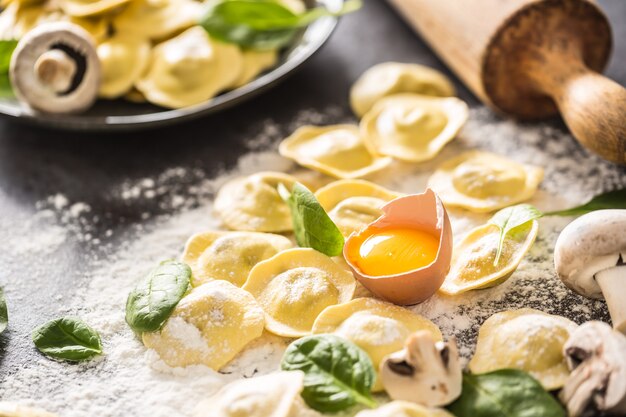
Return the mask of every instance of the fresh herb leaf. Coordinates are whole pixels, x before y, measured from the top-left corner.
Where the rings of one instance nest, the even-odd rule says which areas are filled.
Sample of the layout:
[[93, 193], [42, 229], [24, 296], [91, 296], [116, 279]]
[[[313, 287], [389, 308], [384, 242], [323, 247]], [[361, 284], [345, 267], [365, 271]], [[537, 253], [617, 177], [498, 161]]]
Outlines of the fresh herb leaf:
[[0, 287], [0, 334], [7, 328], [8, 324], [8, 311], [3, 289], [4, 288]]
[[55, 359], [71, 361], [80, 361], [88, 359], [102, 353], [102, 347], [99, 335], [95, 330], [77, 318], [61, 318], [51, 321], [34, 330], [32, 334], [32, 339], [35, 345], [40, 352], [47, 356]]
[[540, 383], [523, 371], [508, 369], [478, 375], [464, 374], [462, 392], [461, 396], [446, 408], [457, 417], [565, 417], [565, 411], [556, 399], [549, 393], [544, 390]]
[[301, 14], [296, 14], [282, 4], [272, 0], [222, 0], [211, 5], [199, 23], [213, 38], [230, 43], [234, 43], [246, 48], [263, 49], [280, 48], [289, 44], [299, 29], [324, 16], [336, 16], [351, 12], [361, 7], [361, 1], [353, 0], [346, 2], [341, 10], [335, 13], [321, 7], [308, 10]]
[[591, 200], [584, 204], [576, 207], [564, 210], [548, 212], [543, 215], [549, 216], [575, 216], [598, 210], [607, 209], [626, 209], [626, 189], [620, 189], [598, 195], [592, 198]]
[[9, 97], [13, 95], [9, 76], [9, 72], [11, 57], [13, 52], [18, 44], [18, 40], [0, 40], [0, 97]]
[[502, 252], [506, 236], [516, 228], [521, 226], [529, 222], [537, 219], [543, 216], [541, 212], [531, 205], [527, 204], [521, 204], [501, 209], [487, 222], [496, 226], [500, 229], [499, 243], [498, 244], [497, 253], [494, 262], [494, 266], [497, 266]]
[[313, 193], [300, 183], [296, 183], [290, 193], [283, 184], [279, 184], [278, 191], [291, 210], [294, 232], [297, 242], [300, 247], [310, 247], [329, 256], [337, 256], [341, 254], [344, 246], [344, 238], [340, 231], [317, 200]]
[[191, 269], [185, 263], [169, 260], [163, 262], [149, 273], [135, 288], [128, 296], [126, 307], [126, 321], [135, 332], [152, 332], [160, 329], [189, 288], [191, 275]]
[[343, 338], [333, 335], [315, 335], [302, 338], [292, 343], [287, 349], [282, 359], [281, 366], [283, 370], [299, 370], [305, 373], [302, 397], [310, 407], [322, 412], [338, 412], [359, 404], [372, 408], [377, 405], [371, 396], [371, 391], [375, 378], [375, 372], [371, 361], [367, 354], [353, 343]]

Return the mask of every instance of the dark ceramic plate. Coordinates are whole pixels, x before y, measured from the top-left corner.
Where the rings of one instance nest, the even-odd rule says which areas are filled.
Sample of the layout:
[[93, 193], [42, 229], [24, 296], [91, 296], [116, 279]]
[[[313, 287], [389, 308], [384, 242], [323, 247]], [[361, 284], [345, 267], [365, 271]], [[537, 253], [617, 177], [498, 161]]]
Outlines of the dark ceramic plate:
[[[23, 122], [35, 125], [60, 129], [83, 131], [134, 130], [172, 124], [213, 113], [240, 103], [275, 85], [307, 60], [327, 41], [337, 24], [337, 19], [333, 17], [324, 17], [312, 23], [297, 36], [292, 45], [283, 51], [276, 67], [245, 86], [224, 93], [202, 104], [175, 110], [166, 109], [149, 104], [140, 104], [119, 100], [112, 101], [100, 100], [88, 111], [77, 115], [51, 115], [37, 113], [21, 105], [16, 99], [0, 99], [0, 115]], [[330, 10], [338, 10], [342, 4], [342, 0], [318, 0], [318, 4], [325, 6]]]

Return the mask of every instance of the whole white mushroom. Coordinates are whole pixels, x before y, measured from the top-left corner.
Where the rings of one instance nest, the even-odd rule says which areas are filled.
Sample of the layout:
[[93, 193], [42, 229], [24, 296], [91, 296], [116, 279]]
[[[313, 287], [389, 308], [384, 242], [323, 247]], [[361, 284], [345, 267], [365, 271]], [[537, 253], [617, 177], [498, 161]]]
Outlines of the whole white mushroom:
[[584, 296], [599, 299], [605, 298], [610, 313], [614, 328], [626, 334], [626, 210], [616, 210], [599, 210], [581, 216], [564, 228], [556, 242], [554, 257], [556, 272], [565, 285]]

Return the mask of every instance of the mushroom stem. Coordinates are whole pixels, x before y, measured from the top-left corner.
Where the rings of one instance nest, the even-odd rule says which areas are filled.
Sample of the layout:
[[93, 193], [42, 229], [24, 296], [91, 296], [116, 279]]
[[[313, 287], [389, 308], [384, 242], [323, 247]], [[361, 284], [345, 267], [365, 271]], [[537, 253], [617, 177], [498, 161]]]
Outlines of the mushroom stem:
[[623, 300], [626, 300], [626, 265], [619, 265], [596, 273], [595, 278], [602, 291], [605, 298], [614, 328], [624, 334], [626, 334], [626, 302]]
[[42, 84], [51, 89], [55, 94], [60, 94], [67, 91], [71, 87], [72, 81], [76, 73], [77, 67], [76, 62], [65, 52], [59, 49], [51, 49], [40, 56], [36, 61], [34, 67], [35, 73]]

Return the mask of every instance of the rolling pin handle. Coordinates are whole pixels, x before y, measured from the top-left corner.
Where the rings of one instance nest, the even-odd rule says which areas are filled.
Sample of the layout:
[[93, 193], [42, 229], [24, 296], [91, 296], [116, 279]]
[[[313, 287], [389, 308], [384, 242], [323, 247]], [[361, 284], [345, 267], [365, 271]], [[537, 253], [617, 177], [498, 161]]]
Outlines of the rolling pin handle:
[[557, 104], [565, 122], [575, 137], [588, 149], [606, 159], [619, 164], [626, 164], [626, 89], [612, 80], [581, 65], [560, 77], [554, 77], [548, 91]]

